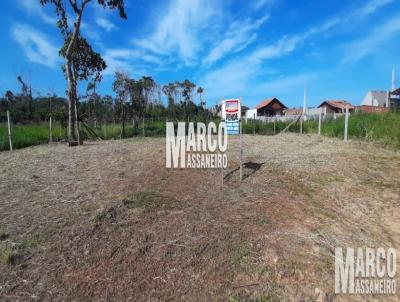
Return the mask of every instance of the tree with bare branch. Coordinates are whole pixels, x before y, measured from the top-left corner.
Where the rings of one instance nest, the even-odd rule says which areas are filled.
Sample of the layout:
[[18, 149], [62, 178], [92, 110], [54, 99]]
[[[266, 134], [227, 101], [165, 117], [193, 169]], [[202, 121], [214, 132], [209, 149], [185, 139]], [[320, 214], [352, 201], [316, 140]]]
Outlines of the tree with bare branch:
[[[55, 12], [58, 18], [57, 26], [59, 27], [64, 40], [64, 45], [60, 51], [60, 55], [65, 58], [65, 63], [63, 69], [67, 79], [68, 115], [68, 140], [70, 146], [76, 145], [79, 137], [77, 110], [78, 93], [77, 92], [77, 82], [80, 80], [86, 80], [90, 77], [94, 77], [97, 82], [101, 79], [101, 72], [106, 68], [106, 64], [99, 54], [93, 51], [90, 45], [80, 33], [81, 24], [84, 10], [92, 0], [39, 0], [42, 5], [53, 4], [55, 8]], [[102, 8], [114, 9], [118, 10], [120, 17], [126, 19], [127, 17], [125, 12], [123, 0], [95, 0]], [[67, 17], [68, 3], [76, 18], [71, 26]]]

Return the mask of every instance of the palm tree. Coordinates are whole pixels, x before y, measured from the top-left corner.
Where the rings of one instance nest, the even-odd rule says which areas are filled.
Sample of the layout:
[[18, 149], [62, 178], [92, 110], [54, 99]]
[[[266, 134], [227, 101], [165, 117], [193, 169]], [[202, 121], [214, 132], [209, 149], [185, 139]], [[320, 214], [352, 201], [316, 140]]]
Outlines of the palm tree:
[[198, 87], [197, 92], [199, 95], [200, 101], [200, 105], [201, 107], [205, 107], [206, 103], [205, 102], [202, 98], [202, 93], [203, 95], [204, 89], [202, 87]]

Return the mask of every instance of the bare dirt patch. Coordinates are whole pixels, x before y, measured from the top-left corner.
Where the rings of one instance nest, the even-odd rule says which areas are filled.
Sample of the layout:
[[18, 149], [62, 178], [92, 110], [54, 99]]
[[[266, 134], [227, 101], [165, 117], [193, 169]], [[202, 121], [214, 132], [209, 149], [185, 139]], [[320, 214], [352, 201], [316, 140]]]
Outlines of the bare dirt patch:
[[[245, 156], [244, 181], [240, 184], [238, 166], [239, 145], [236, 139], [231, 140], [228, 150], [229, 168], [225, 172], [225, 184], [221, 187], [221, 172], [216, 170], [166, 170], [164, 139], [139, 139], [90, 143], [73, 149], [59, 144], [29, 148], [10, 153], [0, 153], [0, 248], [2, 259], [0, 266], [0, 296], [2, 300], [127, 300], [150, 301], [162, 300], [207, 301], [313, 301], [319, 299], [344, 301], [350, 298], [333, 295], [335, 246], [392, 246], [398, 249], [400, 242], [398, 219], [400, 215], [400, 153], [370, 144], [356, 142], [344, 143], [338, 140], [306, 135], [285, 134], [281, 136], [244, 136]], [[352, 300], [363, 300], [355, 295]]]

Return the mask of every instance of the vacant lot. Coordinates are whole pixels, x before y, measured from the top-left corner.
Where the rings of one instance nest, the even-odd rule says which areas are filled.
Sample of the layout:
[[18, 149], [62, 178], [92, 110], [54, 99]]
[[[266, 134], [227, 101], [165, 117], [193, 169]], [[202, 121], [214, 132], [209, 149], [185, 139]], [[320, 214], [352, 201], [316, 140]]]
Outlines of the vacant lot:
[[393, 246], [400, 252], [400, 153], [371, 144], [355, 142], [344, 143], [338, 140], [306, 135], [287, 134], [280, 136], [244, 136], [245, 156], [244, 182], [239, 184], [238, 157], [238, 141], [232, 138], [228, 151], [229, 169], [225, 170], [225, 184], [221, 187], [221, 170], [166, 170], [165, 165], [165, 142], [163, 138], [94, 142], [73, 149], [60, 144], [40, 146], [0, 154], [0, 300], [44, 300], [229, 301], [322, 301], [363, 300], [356, 296], [337, 296], [333, 295], [334, 275], [334, 247]]

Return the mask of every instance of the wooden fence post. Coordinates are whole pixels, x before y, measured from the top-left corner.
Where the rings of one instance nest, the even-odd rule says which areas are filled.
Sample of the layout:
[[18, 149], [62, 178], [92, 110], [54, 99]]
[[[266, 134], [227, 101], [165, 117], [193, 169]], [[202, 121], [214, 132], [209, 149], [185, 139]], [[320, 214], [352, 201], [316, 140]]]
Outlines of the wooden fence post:
[[253, 114], [253, 135], [255, 135], [255, 114]]
[[10, 119], [9, 110], [7, 110], [7, 118], [8, 128], [8, 132], [9, 144], [10, 152], [13, 151], [12, 143], [11, 130]]
[[322, 117], [322, 108], [320, 108], [319, 116], [318, 127], [318, 135], [321, 135], [321, 131]]
[[303, 113], [300, 118], [300, 134], [304, 133], [303, 132]]
[[347, 142], [348, 140], [348, 127], [349, 113], [349, 109], [348, 105], [346, 105], [345, 114], [345, 122], [344, 137], [344, 141]]
[[276, 133], [276, 117], [274, 119], [273, 126], [274, 132], [274, 136]]
[[52, 136], [52, 118], [50, 115], [49, 120], [49, 142], [52, 142], [53, 141]]

